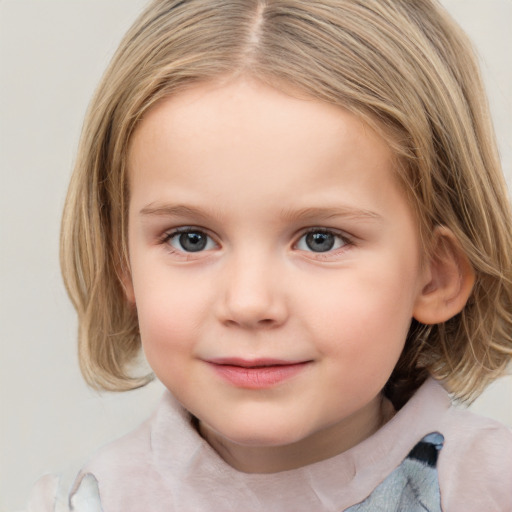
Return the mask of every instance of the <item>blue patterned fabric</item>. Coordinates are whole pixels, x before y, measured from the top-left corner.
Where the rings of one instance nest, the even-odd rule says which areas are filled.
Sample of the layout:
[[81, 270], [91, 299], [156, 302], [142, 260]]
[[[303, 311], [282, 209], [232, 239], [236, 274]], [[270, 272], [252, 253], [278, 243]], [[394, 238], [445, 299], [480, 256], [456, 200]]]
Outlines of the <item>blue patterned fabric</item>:
[[369, 497], [359, 504], [348, 508], [345, 512], [442, 512], [437, 467], [437, 461], [439, 453], [443, 446], [444, 438], [440, 433], [434, 432], [424, 437], [420, 442], [416, 444], [402, 464], [387, 477], [372, 493]]

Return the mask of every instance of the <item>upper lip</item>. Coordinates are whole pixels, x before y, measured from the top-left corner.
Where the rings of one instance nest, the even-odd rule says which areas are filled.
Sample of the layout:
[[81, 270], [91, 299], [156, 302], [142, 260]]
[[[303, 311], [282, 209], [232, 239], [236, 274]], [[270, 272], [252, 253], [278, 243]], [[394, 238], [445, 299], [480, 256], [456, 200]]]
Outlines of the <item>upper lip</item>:
[[236, 366], [246, 368], [259, 368], [263, 367], [292, 365], [305, 363], [310, 361], [304, 360], [287, 360], [268, 358], [247, 359], [235, 357], [229, 357], [225, 358], [220, 358], [208, 359], [208, 362], [212, 364], [230, 366]]

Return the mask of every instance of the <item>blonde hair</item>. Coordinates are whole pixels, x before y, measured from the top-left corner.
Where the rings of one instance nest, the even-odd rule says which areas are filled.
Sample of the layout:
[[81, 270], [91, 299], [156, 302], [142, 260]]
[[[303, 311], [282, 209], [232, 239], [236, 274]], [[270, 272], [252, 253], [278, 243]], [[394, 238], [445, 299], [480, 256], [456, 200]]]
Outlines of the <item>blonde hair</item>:
[[469, 400], [477, 395], [490, 380], [502, 373], [512, 353], [512, 242], [511, 215], [479, 69], [467, 37], [435, 0], [219, 0], [155, 0], [148, 6], [123, 39], [93, 99], [85, 121], [75, 169], [69, 189], [62, 225], [61, 262], [67, 289], [79, 316], [79, 355], [83, 374], [89, 385], [110, 390], [126, 390], [143, 385], [151, 378], [131, 376], [130, 365], [140, 350], [136, 311], [126, 300], [120, 276], [127, 267], [126, 220], [127, 203], [126, 160], [131, 135], [146, 111], [159, 100], [194, 83], [242, 74], [251, 75], [274, 86], [304, 91], [310, 97], [344, 107], [380, 130], [398, 156], [399, 164], [397, 171], [415, 209], [426, 249], [434, 226], [443, 225], [452, 230], [476, 272], [476, 284], [464, 311], [444, 324], [424, 327], [413, 320], [403, 353], [385, 390], [399, 407], [429, 374], [444, 380], [458, 397]]

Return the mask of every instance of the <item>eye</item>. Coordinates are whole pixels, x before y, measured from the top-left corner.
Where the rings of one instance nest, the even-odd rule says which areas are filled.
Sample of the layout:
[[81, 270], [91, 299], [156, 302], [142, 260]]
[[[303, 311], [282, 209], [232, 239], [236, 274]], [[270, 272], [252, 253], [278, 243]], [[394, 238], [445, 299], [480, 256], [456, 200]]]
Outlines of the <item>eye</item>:
[[298, 250], [309, 251], [320, 253], [326, 252], [338, 249], [350, 243], [342, 236], [334, 232], [323, 229], [312, 229], [301, 237], [296, 246]]
[[216, 243], [207, 234], [200, 230], [187, 228], [189, 229], [178, 230], [170, 234], [166, 237], [166, 241], [170, 246], [179, 251], [188, 252], [198, 252], [206, 250], [210, 250], [216, 247]]

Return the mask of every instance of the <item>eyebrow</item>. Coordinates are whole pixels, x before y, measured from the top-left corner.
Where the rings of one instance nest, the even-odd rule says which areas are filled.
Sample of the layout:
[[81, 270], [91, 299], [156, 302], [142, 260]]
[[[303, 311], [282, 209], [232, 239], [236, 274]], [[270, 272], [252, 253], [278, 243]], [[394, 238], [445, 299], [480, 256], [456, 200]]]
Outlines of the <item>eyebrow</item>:
[[[296, 210], [290, 209], [282, 209], [281, 216], [284, 220], [289, 221], [326, 220], [337, 218], [346, 218], [363, 221], [381, 220], [383, 218], [377, 213], [370, 210], [351, 207], [309, 207]], [[140, 210], [140, 214], [144, 216], [192, 217], [200, 219], [209, 219], [218, 217], [214, 212], [210, 213], [199, 208], [189, 206], [180, 204], [175, 205], [169, 204], [157, 204], [149, 204]]]
[[331, 207], [327, 206], [325, 207], [312, 207], [295, 210], [281, 210], [282, 217], [287, 220], [293, 220], [304, 221], [312, 219], [317, 220], [327, 220], [335, 218], [346, 218], [363, 221], [381, 220], [382, 219], [381, 215], [374, 211], [346, 206], [347, 207]]
[[197, 208], [184, 205], [158, 204], [150, 204], [140, 210], [140, 214], [144, 216], [151, 216], [196, 217], [202, 219], [210, 218], [213, 216], [202, 210]]

